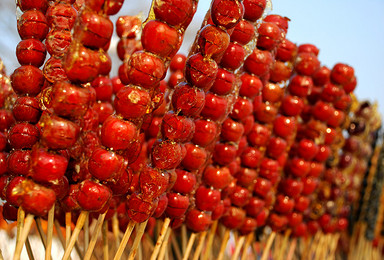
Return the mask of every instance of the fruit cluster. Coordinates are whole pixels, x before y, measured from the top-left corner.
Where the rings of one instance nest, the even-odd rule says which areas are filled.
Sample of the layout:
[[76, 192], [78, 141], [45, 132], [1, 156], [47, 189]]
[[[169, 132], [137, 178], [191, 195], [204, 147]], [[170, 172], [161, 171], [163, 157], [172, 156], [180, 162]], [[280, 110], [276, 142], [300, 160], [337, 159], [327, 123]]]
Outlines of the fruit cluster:
[[[115, 25], [118, 41], [116, 52], [121, 61], [117, 76], [111, 77], [112, 60], [108, 52], [115, 27], [109, 16], [118, 14], [124, 0], [17, 0], [17, 7], [22, 13], [16, 24], [21, 40], [16, 49], [16, 56], [20, 65], [8, 79], [1, 63], [0, 71], [0, 198], [4, 200], [3, 217], [14, 222], [21, 211], [44, 218], [50, 212], [70, 231], [71, 219], [80, 221], [89, 215], [102, 221], [112, 220], [115, 237], [119, 241], [119, 229], [125, 233], [115, 258], [121, 256], [135, 223], [141, 224], [137, 234], [143, 233], [146, 225], [150, 234], [157, 219], [164, 221], [163, 229], [186, 227], [194, 234], [201, 233], [204, 239], [209, 227], [213, 236], [219, 223], [226, 229], [237, 233], [243, 238], [268, 226], [274, 232], [292, 232], [293, 237], [305, 237], [320, 232], [328, 233], [343, 232], [348, 224], [346, 218], [351, 212], [351, 203], [357, 203], [377, 138], [380, 119], [372, 116], [374, 108], [367, 102], [354, 107], [352, 92], [357, 84], [353, 67], [339, 62], [331, 69], [321, 65], [318, 57], [319, 49], [313, 44], [297, 45], [286, 38], [289, 18], [278, 15], [266, 15], [269, 2], [265, 0], [213, 0], [188, 56], [178, 53], [186, 30], [196, 11], [198, 0], [165, 0], [153, 1], [147, 20], [141, 21], [137, 16], [120, 16]], [[68, 258], [72, 247], [67, 245], [64, 259]], [[139, 242], [134, 242], [133, 258]], [[69, 244], [74, 243], [77, 228]], [[169, 68], [169, 78], [165, 80]]]

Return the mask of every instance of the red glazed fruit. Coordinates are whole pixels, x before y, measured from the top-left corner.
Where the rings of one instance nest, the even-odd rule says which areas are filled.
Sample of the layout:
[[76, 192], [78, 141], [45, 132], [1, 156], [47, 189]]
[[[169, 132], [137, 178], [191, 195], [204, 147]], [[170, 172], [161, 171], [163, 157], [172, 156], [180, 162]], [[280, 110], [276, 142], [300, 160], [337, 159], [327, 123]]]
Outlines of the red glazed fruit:
[[217, 133], [217, 126], [213, 121], [202, 119], [198, 119], [194, 122], [195, 124], [195, 132], [193, 136], [192, 141], [193, 143], [201, 146], [204, 147], [210, 144], [215, 140]]
[[16, 48], [16, 55], [18, 60], [21, 65], [31, 65], [36, 67], [40, 67], [44, 62], [46, 55], [46, 48], [44, 44], [37, 40], [33, 39], [28, 39], [20, 42], [19, 43]]
[[212, 223], [211, 216], [208, 214], [204, 212], [194, 209], [187, 213], [185, 222], [189, 229], [190, 229], [194, 232], [202, 232], [207, 230], [211, 224]]
[[128, 162], [120, 155], [114, 152], [99, 148], [94, 151], [89, 159], [88, 164], [88, 169], [91, 174], [96, 178], [103, 181], [107, 181], [119, 178], [123, 173], [126, 169]]
[[181, 163], [182, 166], [186, 169], [190, 171], [194, 171], [199, 169], [204, 165], [206, 161], [208, 156], [206, 151], [205, 150], [205, 149], [193, 144], [189, 143], [185, 144], [186, 153], [184, 158]]
[[198, 116], [203, 108], [205, 101], [205, 94], [203, 90], [191, 87], [188, 83], [180, 83], [176, 88], [172, 96], [172, 105], [175, 112], [181, 112], [181, 114], [186, 116], [193, 117]]
[[213, 211], [218, 205], [221, 200], [221, 195], [219, 190], [211, 189], [204, 186], [200, 186], [196, 191], [195, 196], [196, 201], [196, 206], [199, 210], [206, 211]]
[[155, 167], [157, 168], [166, 170], [167, 169], [173, 169], [177, 167], [183, 159], [181, 146], [177, 143], [172, 141], [163, 141], [161, 142], [156, 142], [153, 146], [151, 153], [152, 162]]
[[20, 36], [23, 40], [31, 38], [34, 38], [38, 40], [43, 41], [48, 33], [49, 29], [45, 15], [41, 12], [37, 10], [29, 10], [25, 12], [24, 12], [18, 20], [17, 25], [18, 32]]
[[114, 105], [116, 112], [126, 119], [134, 119], [139, 118], [144, 116], [151, 102], [151, 99], [148, 92], [146, 91], [131, 87], [123, 87], [116, 95], [114, 101]]
[[186, 27], [191, 21], [195, 12], [196, 12], [196, 7], [194, 1], [190, 0], [170, 0], [172, 1], [167, 1], [155, 2], [154, 8], [154, 12], [157, 19], [164, 21], [168, 24], [177, 28], [182, 27]]
[[142, 33], [141, 41], [142, 45], [145, 50], [158, 55], [165, 58], [171, 58], [175, 55], [178, 50], [180, 46], [182, 41], [181, 37], [177, 31], [177, 30], [160, 21], [154, 20], [150, 20], [152, 21], [147, 22], [144, 27]]
[[173, 189], [173, 191], [183, 194], [188, 194], [194, 190], [194, 187], [196, 183], [196, 178], [195, 174], [192, 173], [184, 170], [178, 169], [176, 169], [177, 178], [175, 183], [172, 189]]
[[197, 43], [200, 51], [204, 57], [212, 59], [216, 61], [220, 60], [225, 51], [229, 45], [230, 39], [229, 35], [223, 30], [218, 27], [208, 24], [200, 30]]
[[20, 67], [16, 69], [10, 77], [12, 83], [12, 87], [16, 94], [23, 95], [27, 94], [30, 96], [35, 96], [40, 93], [45, 81], [42, 71], [35, 67], [31, 65], [26, 65]]
[[36, 123], [38, 122], [40, 118], [41, 112], [38, 101], [36, 98], [32, 97], [19, 97], [16, 101], [13, 107], [12, 111], [13, 115], [17, 121], [26, 121], [32, 123]]
[[41, 148], [33, 150], [31, 154], [30, 161], [30, 169], [29, 174], [35, 181], [40, 182], [49, 182], [56, 181], [62, 178], [66, 171], [68, 163], [68, 159], [62, 155], [49, 152]]
[[146, 167], [140, 174], [139, 180], [139, 184], [140, 190], [142, 194], [142, 199], [147, 200], [153, 199], [158, 197], [166, 191], [168, 185], [169, 179], [169, 175], [167, 172], [161, 171], [156, 170], [149, 167]]
[[221, 26], [227, 29], [230, 29], [236, 26], [237, 23], [243, 18], [244, 12], [244, 7], [241, 1], [235, 0], [216, 0], [212, 3], [211, 10], [211, 16], [212, 20], [216, 25]]
[[45, 216], [55, 203], [56, 198], [55, 193], [53, 190], [37, 184], [31, 181], [27, 181], [22, 183], [20, 188], [24, 190], [29, 190], [23, 194], [22, 198], [22, 202], [20, 206], [24, 209], [26, 213], [32, 214], [36, 216]]
[[215, 189], [222, 189], [228, 186], [232, 180], [233, 178], [228, 168], [226, 167], [215, 167], [211, 165], [207, 166], [203, 174], [203, 179], [205, 184], [211, 186]]
[[236, 79], [234, 74], [222, 68], [219, 68], [217, 73], [216, 78], [210, 90], [212, 92], [219, 95], [226, 95], [232, 92], [234, 86], [235, 80]]
[[98, 211], [104, 207], [108, 203], [111, 198], [111, 193], [110, 189], [103, 185], [90, 180], [85, 180], [80, 184], [78, 194], [77, 192], [76, 198], [78, 203], [83, 210], [90, 211]]
[[185, 77], [188, 82], [192, 85], [205, 91], [209, 90], [213, 83], [216, 77], [218, 70], [218, 65], [214, 60], [205, 58], [199, 53], [198, 53], [189, 57], [186, 62], [185, 69]]
[[132, 122], [121, 119], [114, 115], [110, 115], [104, 122], [101, 129], [100, 136], [102, 145], [115, 150], [123, 150], [128, 148], [131, 143], [137, 136], [136, 126]]

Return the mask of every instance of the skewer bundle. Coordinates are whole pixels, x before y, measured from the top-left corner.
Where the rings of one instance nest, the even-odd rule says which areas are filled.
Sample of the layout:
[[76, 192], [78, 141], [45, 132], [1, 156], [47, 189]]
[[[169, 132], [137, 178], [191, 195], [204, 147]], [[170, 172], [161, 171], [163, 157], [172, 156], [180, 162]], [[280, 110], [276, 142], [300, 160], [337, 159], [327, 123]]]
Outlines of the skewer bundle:
[[[352, 93], [357, 84], [352, 66], [340, 63], [330, 70], [318, 61], [319, 48], [311, 44], [297, 45], [286, 39], [289, 18], [268, 14], [270, 2], [263, 0], [213, 0], [188, 55], [178, 54], [186, 30], [196, 11], [198, 0], [169, 0], [153, 1], [147, 19], [121, 15], [114, 26], [109, 16], [118, 14], [124, 0], [17, 0], [17, 7], [21, 14], [16, 23], [21, 40], [15, 51], [20, 65], [8, 78], [1, 63], [0, 71], [0, 195], [4, 219], [17, 225], [15, 251], [11, 257], [18, 260], [25, 245], [29, 259], [35, 259], [29, 238], [36, 229], [44, 247], [45, 259], [102, 259], [204, 259], [249, 258], [298, 259], [332, 257], [349, 254], [352, 259], [381, 256], [383, 240], [378, 230], [382, 228], [384, 211], [379, 202], [383, 199], [383, 187], [380, 119], [376, 107], [366, 102], [358, 103]], [[117, 53], [120, 60], [118, 75], [110, 76], [112, 60], [108, 53], [114, 27], [119, 38]], [[60, 240], [64, 254], [58, 257], [52, 247], [54, 239]], [[347, 222], [347, 216], [354, 213], [357, 222]]]

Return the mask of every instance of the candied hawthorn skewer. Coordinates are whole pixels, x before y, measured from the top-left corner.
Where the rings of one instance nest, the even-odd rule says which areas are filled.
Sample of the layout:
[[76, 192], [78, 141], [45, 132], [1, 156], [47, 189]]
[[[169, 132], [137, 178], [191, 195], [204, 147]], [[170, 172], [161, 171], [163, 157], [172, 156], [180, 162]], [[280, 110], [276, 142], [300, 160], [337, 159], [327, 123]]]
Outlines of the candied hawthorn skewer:
[[[182, 144], [185, 143], [186, 154], [184, 158], [181, 162], [181, 169], [176, 170], [179, 179], [183, 175], [195, 182], [196, 177], [195, 172], [198, 177], [209, 156], [209, 152], [204, 148], [208, 145], [213, 142], [217, 135], [217, 131], [212, 132], [208, 138], [204, 137], [201, 141], [196, 134], [199, 127], [204, 131], [204, 124], [208, 124], [213, 131], [217, 128], [229, 112], [229, 104], [230, 100], [226, 100], [225, 96], [217, 96], [211, 92], [207, 92], [214, 83], [215, 78], [217, 74], [217, 64], [225, 53], [226, 47], [229, 43], [229, 36], [226, 32], [226, 30], [234, 27], [238, 21], [226, 25], [227, 21], [223, 18], [219, 18], [221, 13], [228, 12], [223, 3], [233, 6], [233, 15], [239, 19], [243, 11], [237, 12], [241, 3], [234, 1], [213, 1], [209, 15], [212, 21], [203, 22], [203, 28], [200, 30], [191, 53], [186, 62], [185, 77], [187, 83], [180, 83], [173, 92], [171, 103], [175, 112], [166, 114], [161, 125], [164, 143], [172, 139]], [[173, 193], [168, 194], [168, 204], [165, 214], [167, 218], [172, 218], [172, 225], [174, 228], [182, 223], [186, 211], [189, 205], [189, 198], [180, 194], [187, 194], [194, 189], [193, 185], [188, 185], [188, 190], [184, 189], [183, 184], [179, 182], [180, 191], [176, 186]], [[211, 103], [217, 101], [222, 104], [219, 111], [215, 114], [209, 115], [210, 111], [214, 111], [206, 104], [207, 109], [202, 106], [204, 101], [206, 102], [209, 94]], [[186, 125], [175, 131], [178, 135], [183, 134], [183, 136], [177, 136], [170, 131], [176, 122]], [[231, 82], [227, 94], [233, 92], [233, 82]], [[196, 119], [199, 115], [203, 118], [209, 118], [209, 121], [206, 120]], [[194, 102], [187, 101], [188, 96]], [[192, 132], [188, 125], [193, 126]], [[193, 95], [200, 95], [200, 97], [193, 97]], [[212, 121], [218, 121], [217, 124]], [[170, 117], [174, 114], [178, 115]], [[196, 137], [194, 141], [192, 137]], [[187, 252], [184, 257], [189, 254]]]
[[[154, 2], [152, 8], [151, 13], [153, 12], [155, 20], [146, 21], [143, 30], [141, 41], [143, 47], [143, 51], [137, 51], [132, 54], [127, 64], [122, 70], [128, 80], [125, 83], [121, 73], [119, 73], [123, 83], [131, 84], [122, 88], [116, 95], [114, 102], [116, 114], [122, 117], [119, 121], [124, 121], [134, 126], [133, 130], [138, 132], [146, 116], [149, 116], [155, 108], [161, 104], [158, 94], [162, 95], [159, 91], [159, 85], [161, 80], [165, 77], [165, 73], [171, 58], [175, 55], [181, 44], [183, 35], [186, 28], [190, 22], [196, 10], [197, 1], [187, 0], [182, 2], [172, 1]], [[162, 180], [168, 182], [169, 174], [145, 167], [139, 176], [140, 189], [129, 195], [127, 203], [127, 213], [132, 223], [140, 223], [145, 222], [141, 227], [145, 227], [147, 219], [152, 215], [158, 201], [158, 196], [166, 190], [161, 191], [164, 187]], [[116, 259], [120, 258], [122, 251], [125, 247], [126, 241], [120, 244], [119, 250], [115, 257]], [[107, 147], [111, 147], [102, 136], [101, 140], [103, 145]], [[174, 15], [167, 15], [169, 9], [175, 9]], [[132, 248], [129, 258], [135, 255], [136, 249]], [[126, 149], [130, 147], [120, 147], [117, 149]], [[166, 33], [162, 34], [161, 31], [165, 29]], [[117, 145], [117, 140], [111, 143]], [[170, 36], [165, 40], [164, 35]], [[127, 139], [128, 145], [131, 140]]]

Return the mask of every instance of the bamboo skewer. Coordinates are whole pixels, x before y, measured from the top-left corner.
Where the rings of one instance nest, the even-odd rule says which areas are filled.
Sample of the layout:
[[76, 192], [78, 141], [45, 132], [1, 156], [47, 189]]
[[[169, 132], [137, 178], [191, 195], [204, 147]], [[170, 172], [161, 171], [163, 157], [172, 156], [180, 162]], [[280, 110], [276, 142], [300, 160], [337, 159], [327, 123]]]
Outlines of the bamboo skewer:
[[66, 244], [65, 242], [66, 247], [64, 248], [67, 248], [68, 247], [71, 235], [71, 222], [72, 224], [71, 216], [71, 212], [66, 212], [65, 215], [66, 233], [65, 231], [66, 235]]
[[112, 229], [115, 241], [116, 250], [118, 250], [120, 243], [119, 233], [120, 233], [118, 220], [117, 215], [117, 213], [115, 213], [112, 218]]
[[41, 219], [40, 218], [36, 218], [35, 220], [37, 229], [41, 240], [45, 250], [46, 250], [47, 246], [47, 240], [46, 236], [42, 227]]
[[17, 227], [16, 240], [16, 244], [19, 241], [21, 232], [22, 232], [23, 226], [24, 226], [25, 212], [20, 206], [17, 213]]
[[71, 252], [73, 248], [81, 230], [84, 225], [86, 219], [89, 213], [84, 211], [83, 210], [80, 214], [76, 224], [75, 229], [74, 229], [68, 245], [64, 253], [62, 260], [66, 260], [69, 259]]
[[105, 221], [103, 223], [102, 229], [103, 247], [103, 258], [104, 260], [108, 260], [109, 258], [108, 238], [108, 223], [109, 222]]
[[92, 238], [89, 244], [84, 257], [84, 260], [89, 260], [91, 257], [97, 240], [103, 224], [106, 213], [106, 212], [104, 213], [99, 215], [96, 225], [92, 234]]
[[312, 242], [309, 247], [309, 251], [308, 254], [305, 254], [306, 257], [311, 258], [312, 258], [316, 251], [317, 245], [318, 244], [321, 237], [321, 233], [319, 230], [315, 235], [315, 236], [312, 241]]
[[235, 250], [233, 256], [232, 254], [231, 260], [235, 260], [238, 259], [238, 258], [240, 254], [241, 248], [242, 248], [245, 241], [245, 236], [240, 236], [240, 238], [235, 240], [239, 241], [236, 244]]
[[164, 241], [161, 247], [159, 255], [158, 260], [163, 260], [166, 255], [167, 250], [168, 246], [167, 247], [169, 239], [169, 238], [172, 232], [172, 229], [168, 229], [165, 236]]
[[267, 260], [269, 253], [271, 247], [274, 240], [276, 236], [276, 232], [272, 232], [269, 236], [265, 247], [262, 255], [261, 260]]
[[90, 239], [89, 233], [90, 235], [89, 230], [89, 215], [86, 216], [88, 217], [86, 217], [83, 229], [84, 231], [84, 252], [86, 252], [86, 251], [89, 246], [89, 237]]
[[184, 253], [183, 260], [187, 260], [188, 259], [192, 249], [195, 239], [197, 235], [196, 233], [192, 233], [189, 240], [188, 241], [187, 248], [186, 246], [186, 251]]
[[280, 260], [282, 259], [286, 250], [286, 248], [290, 234], [291, 234], [291, 229], [287, 229], [285, 232], [281, 247], [280, 248], [278, 251], [279, 252], [278, 255], [277, 259]]
[[14, 254], [13, 260], [19, 260], [22, 250], [24, 244], [27, 238], [29, 232], [31, 228], [33, 222], [34, 216], [30, 214], [29, 213], [25, 219], [25, 221], [24, 226], [20, 234], [19, 240], [17, 242]]
[[222, 260], [224, 256], [226, 247], [229, 239], [230, 237], [230, 230], [228, 229], [226, 229], [224, 233], [222, 242], [220, 248], [219, 254], [217, 260]]
[[175, 253], [176, 257], [176, 259], [182, 259], [182, 256], [181, 251], [177, 242], [175, 238], [175, 236], [171, 236], [171, 241], [172, 247]]
[[248, 249], [250, 246], [254, 238], [254, 234], [252, 231], [251, 233], [247, 235], [246, 241], [244, 246], [243, 251], [241, 258], [241, 260], [245, 260], [247, 259], [247, 255]]
[[207, 247], [206, 245], [205, 253], [203, 255], [202, 260], [208, 260], [206, 259], [210, 258], [212, 251], [213, 239], [217, 229], [218, 222], [216, 219], [212, 224], [212, 226], [211, 226], [207, 241]]
[[51, 252], [52, 246], [53, 232], [54, 218], [55, 206], [54, 204], [50, 210], [49, 209], [48, 216], [47, 235], [47, 241], [45, 255], [45, 260], [51, 260]]
[[35, 259], [33, 253], [30, 243], [29, 239], [28, 238], [27, 236], [25, 244], [28, 256], [30, 260], [34, 260]]
[[199, 237], [198, 244], [194, 253], [193, 260], [198, 260], [200, 256], [207, 233], [207, 231], [203, 231], [205, 232], [200, 233]]
[[170, 223], [170, 219], [166, 217], [163, 224], [159, 235], [154, 249], [151, 256], [150, 260], [155, 260], [157, 257], [160, 250], [160, 248], [163, 242], [166, 235], [167, 231], [168, 228]]
[[294, 259], [293, 258], [294, 253], [296, 248], [297, 242], [297, 238], [294, 238], [291, 242], [288, 252], [287, 258], [285, 259], [290, 260]]
[[66, 243], [62, 232], [60, 226], [59, 222], [56, 220], [54, 220], [54, 225], [59, 238], [60, 242], [62, 244], [64, 251], [65, 249]]
[[120, 260], [120, 259], [127, 244], [132, 232], [135, 225], [136, 224], [132, 221], [130, 221], [125, 232], [123, 237], [121, 241], [117, 251], [115, 255], [114, 260]]
[[187, 244], [187, 231], [186, 226], [184, 223], [181, 227], [181, 231], [182, 241], [181, 246], [182, 244], [182, 252], [184, 253], [186, 252]]
[[130, 251], [130, 253], [128, 257], [128, 260], [132, 260], [135, 258], [137, 251], [139, 245], [141, 241], [141, 239], [145, 231], [146, 226], [148, 222], [148, 220], [147, 220], [144, 222], [139, 224], [137, 228], [136, 234], [132, 247]]

